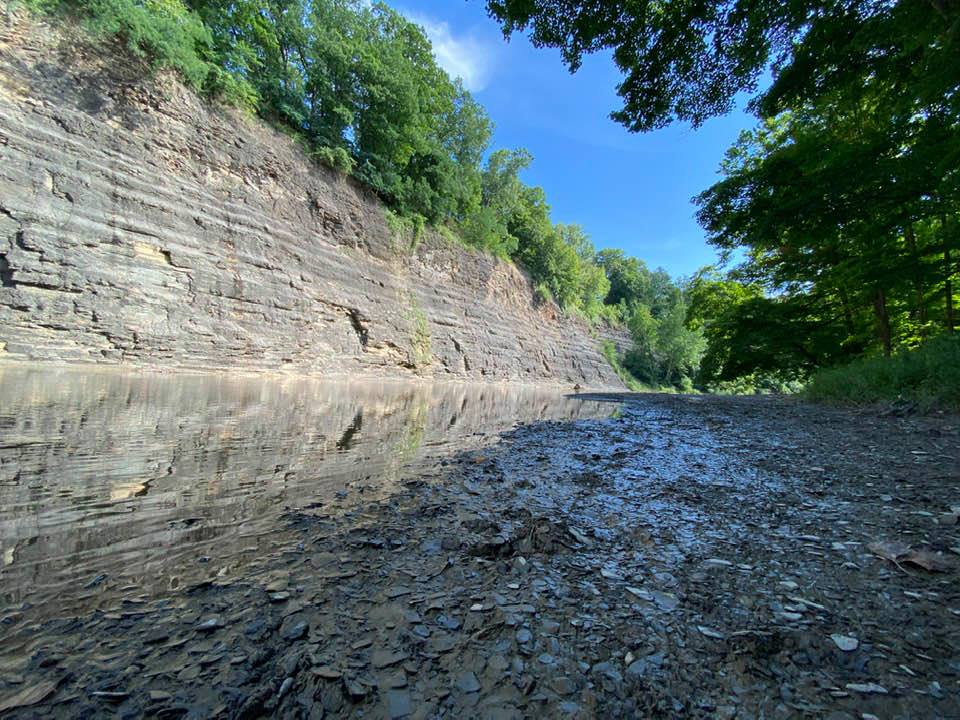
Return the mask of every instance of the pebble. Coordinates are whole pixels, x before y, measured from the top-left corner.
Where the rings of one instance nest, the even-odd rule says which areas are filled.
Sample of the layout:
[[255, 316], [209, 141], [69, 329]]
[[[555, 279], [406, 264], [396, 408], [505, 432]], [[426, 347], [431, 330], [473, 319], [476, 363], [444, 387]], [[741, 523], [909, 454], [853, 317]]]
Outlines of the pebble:
[[841, 650], [845, 652], [851, 652], [856, 650], [859, 646], [859, 642], [857, 639], [850, 636], [846, 636], [841, 634], [834, 634], [830, 636], [836, 646]]
[[344, 677], [343, 682], [347, 694], [353, 698], [362, 698], [369, 694], [369, 688], [364, 684], [358, 681], [356, 677]]
[[309, 627], [305, 621], [299, 621], [282, 630], [281, 637], [285, 640], [289, 642], [298, 640], [302, 638], [307, 634]]
[[563, 696], [572, 694], [576, 689], [576, 685], [569, 677], [555, 677], [550, 682], [550, 687], [559, 695]]
[[410, 595], [413, 591], [409, 588], [404, 586], [393, 586], [385, 590], [385, 596], [389, 599], [395, 599], [406, 595]]
[[776, 613], [777, 618], [789, 622], [795, 622], [803, 619], [803, 615], [801, 613], [786, 611]]
[[391, 690], [386, 693], [387, 716], [392, 720], [399, 720], [412, 714], [412, 710], [411, 697], [409, 692], [402, 690]]
[[548, 635], [552, 635], [558, 632], [560, 628], [560, 624], [557, 622], [549, 620], [545, 620], [541, 625], [541, 629], [544, 634]]
[[395, 665], [409, 658], [409, 654], [402, 651], [376, 650], [371, 657], [371, 662], [374, 668], [381, 669]]
[[727, 560], [722, 559], [718, 558], [710, 558], [705, 560], [703, 564], [718, 567], [729, 567], [733, 566], [733, 563]]
[[199, 677], [201, 669], [199, 665], [191, 665], [182, 669], [177, 675], [177, 679], [180, 681], [191, 681]]
[[224, 627], [224, 621], [220, 616], [211, 616], [197, 624], [196, 629], [201, 632], [211, 632]]
[[455, 617], [444, 615], [446, 614], [441, 614], [436, 619], [437, 624], [449, 630], [454, 631], [458, 630], [462, 625], [462, 621]]
[[847, 690], [864, 694], [887, 694], [888, 691], [882, 686], [873, 682], [869, 683], [850, 683], [845, 686]]
[[92, 697], [109, 702], [116, 703], [121, 702], [129, 697], [129, 693], [121, 691], [94, 691], [90, 693]]
[[725, 635], [718, 631], [698, 624], [697, 628], [700, 633], [705, 636], [711, 638], [721, 640], [725, 640]]
[[457, 688], [466, 693], [474, 693], [479, 691], [481, 686], [474, 672], [470, 671], [462, 672], [457, 678], [456, 683]]

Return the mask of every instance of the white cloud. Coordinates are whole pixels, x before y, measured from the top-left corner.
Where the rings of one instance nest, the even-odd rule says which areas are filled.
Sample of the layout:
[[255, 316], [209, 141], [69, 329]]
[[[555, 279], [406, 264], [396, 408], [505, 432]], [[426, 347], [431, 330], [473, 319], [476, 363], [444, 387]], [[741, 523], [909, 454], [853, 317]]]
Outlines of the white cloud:
[[494, 61], [497, 48], [472, 35], [455, 35], [447, 22], [434, 20], [413, 14], [407, 14], [409, 19], [422, 27], [431, 41], [438, 64], [453, 78], [461, 78], [468, 91], [475, 92], [483, 90], [489, 83], [494, 67]]

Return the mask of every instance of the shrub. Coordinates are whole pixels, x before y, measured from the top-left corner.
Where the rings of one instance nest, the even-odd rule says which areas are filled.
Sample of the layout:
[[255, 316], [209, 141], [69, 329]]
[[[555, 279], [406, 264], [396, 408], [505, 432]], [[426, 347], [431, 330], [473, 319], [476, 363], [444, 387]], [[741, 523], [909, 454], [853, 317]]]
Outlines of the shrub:
[[555, 302], [553, 294], [550, 288], [544, 283], [541, 282], [534, 285], [534, 296], [536, 304], [540, 305], [553, 303]]
[[57, 9], [82, 12], [86, 17], [86, 25], [95, 36], [104, 37], [116, 36], [122, 39], [133, 54], [149, 59], [156, 67], [171, 68], [179, 72], [186, 82], [195, 89], [202, 89], [216, 67], [204, 57], [212, 43], [212, 35], [204, 23], [179, 0], [92, 0], [86, 3], [75, 0], [63, 0], [59, 3], [45, 2], [38, 9], [46, 10]]
[[611, 341], [605, 340], [600, 343], [600, 351], [607, 360], [618, 376], [631, 391], [636, 392], [642, 392], [648, 389], [629, 372], [621, 363], [619, 355], [615, 346]]
[[386, 222], [393, 233], [394, 251], [400, 253], [409, 253], [414, 251], [418, 246], [426, 225], [426, 219], [419, 215], [409, 216], [402, 216], [388, 209], [385, 212]]
[[806, 383], [802, 374], [788, 371], [780, 372], [756, 372], [740, 376], [734, 379], [709, 383], [706, 387], [709, 392], [721, 395], [781, 394], [786, 395], [798, 394], [803, 391]]
[[349, 174], [354, 170], [355, 162], [347, 150], [341, 147], [330, 147], [324, 146], [314, 149], [311, 153], [313, 158], [333, 169], [345, 174]]
[[439, 225], [434, 228], [437, 233], [449, 246], [462, 248], [475, 251], [476, 249], [466, 243], [462, 236], [453, 229], [446, 225]]
[[870, 404], [900, 401], [912, 403], [922, 410], [940, 409], [960, 410], [960, 338], [951, 335], [939, 337], [913, 350], [902, 351], [889, 358], [879, 357], [863, 358], [842, 367], [821, 371], [814, 374], [804, 393], [808, 399], [835, 404]]

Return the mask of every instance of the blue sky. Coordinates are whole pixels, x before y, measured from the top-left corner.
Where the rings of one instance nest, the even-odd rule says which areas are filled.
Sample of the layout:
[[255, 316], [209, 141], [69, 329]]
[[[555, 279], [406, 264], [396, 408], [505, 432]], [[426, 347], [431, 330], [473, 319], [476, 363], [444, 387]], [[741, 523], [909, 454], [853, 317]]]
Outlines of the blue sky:
[[495, 124], [494, 147], [526, 147], [535, 157], [534, 165], [523, 175], [527, 183], [544, 186], [555, 222], [580, 223], [599, 247], [618, 247], [645, 261], [651, 268], [662, 267], [675, 276], [690, 275], [699, 267], [716, 261], [716, 252], [704, 242], [702, 229], [696, 223], [690, 199], [718, 179], [717, 170], [725, 150], [734, 142], [740, 130], [753, 126], [753, 119], [740, 108], [731, 115], [715, 119], [695, 131], [681, 124], [643, 135], [629, 133], [607, 116], [621, 105], [614, 89], [620, 76], [609, 55], [588, 56], [579, 72], [571, 76], [555, 50], [533, 48], [524, 36], [515, 36], [505, 43], [497, 24], [486, 16], [484, 0], [390, 0], [391, 5], [426, 29], [441, 65], [452, 75], [459, 76], [487, 110]]

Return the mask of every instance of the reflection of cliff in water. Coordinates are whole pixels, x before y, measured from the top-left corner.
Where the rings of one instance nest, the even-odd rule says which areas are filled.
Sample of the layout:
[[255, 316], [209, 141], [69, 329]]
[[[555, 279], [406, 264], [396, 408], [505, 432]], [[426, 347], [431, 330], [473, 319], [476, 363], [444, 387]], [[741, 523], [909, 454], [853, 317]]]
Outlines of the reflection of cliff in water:
[[572, 400], [553, 390], [487, 385], [334, 384], [283, 379], [127, 375], [114, 372], [42, 371], [0, 368], [0, 596], [8, 607], [28, 601], [33, 604], [32, 619], [109, 606], [115, 590], [145, 597], [209, 578], [241, 576], [245, 558], [262, 553], [282, 539], [286, 524], [279, 518], [287, 509], [323, 506], [330, 512], [344, 512], [360, 498], [370, 499], [391, 493], [403, 472], [429, 451], [434, 455], [474, 446], [517, 422], [609, 414], [609, 406]]

